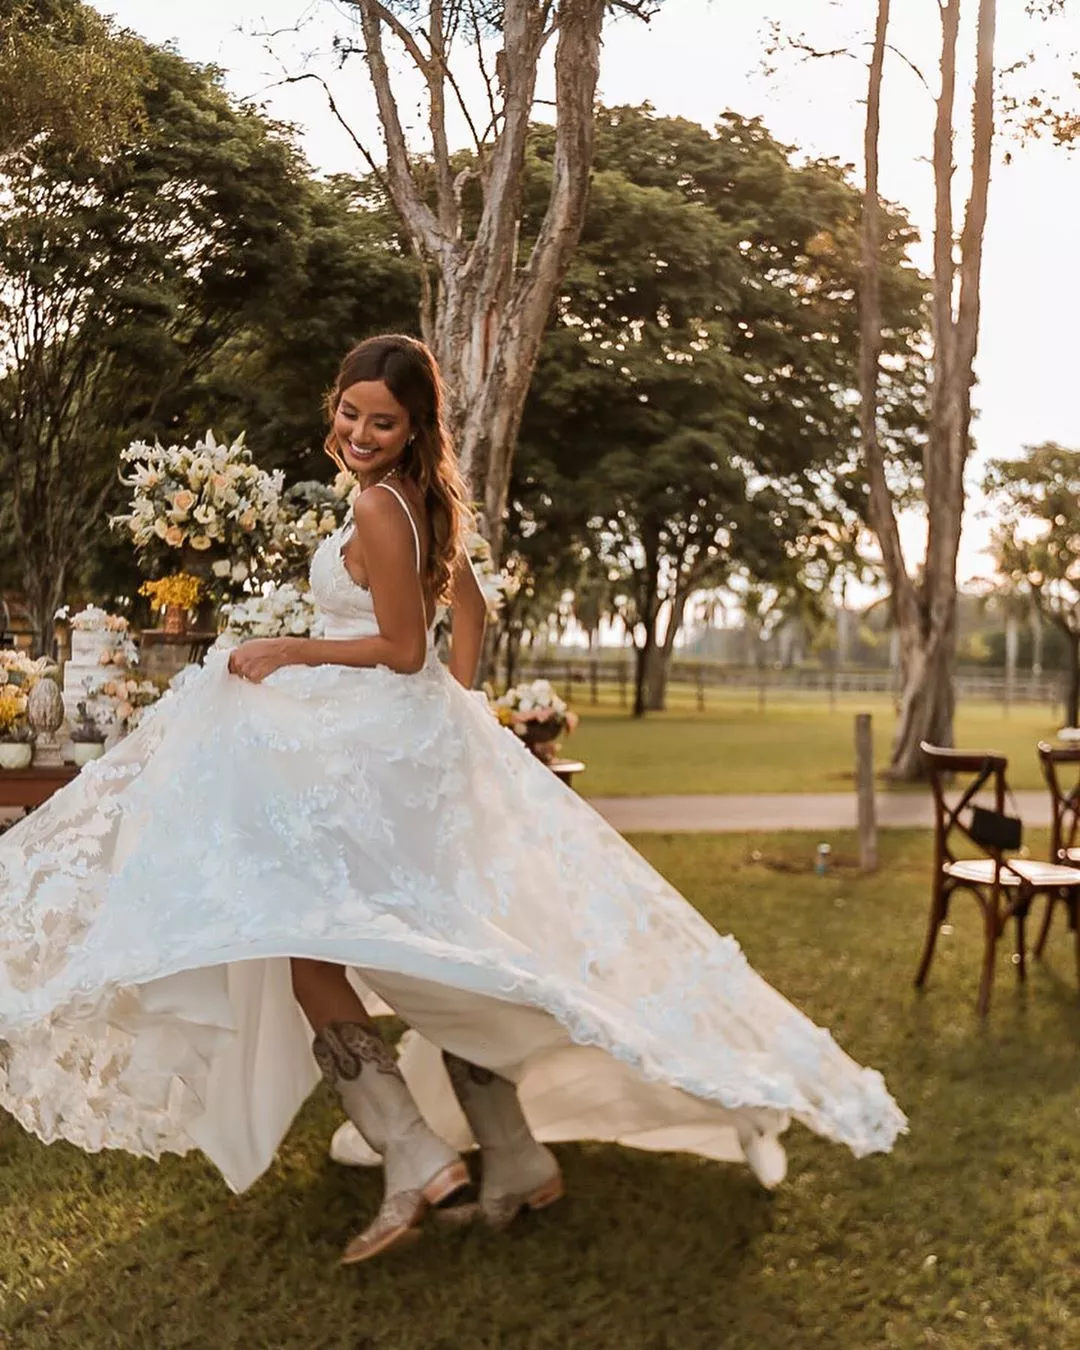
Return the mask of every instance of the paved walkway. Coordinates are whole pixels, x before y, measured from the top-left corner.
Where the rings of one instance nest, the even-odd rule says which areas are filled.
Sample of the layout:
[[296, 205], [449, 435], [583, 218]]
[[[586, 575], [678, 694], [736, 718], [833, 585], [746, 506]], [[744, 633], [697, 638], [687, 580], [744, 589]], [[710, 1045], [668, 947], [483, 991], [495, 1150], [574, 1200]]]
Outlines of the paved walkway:
[[[853, 794], [836, 793], [832, 794], [770, 794], [589, 798], [590, 802], [619, 832], [723, 832], [797, 830], [824, 832], [856, 828], [856, 801]], [[929, 791], [879, 793], [876, 798], [879, 828], [919, 828], [933, 825], [933, 808]], [[1049, 825], [1049, 796], [1046, 792], [1028, 791], [1015, 793], [1020, 817], [1032, 828]]]
[[[767, 794], [589, 798], [590, 804], [622, 833], [647, 832], [726, 832], [804, 830], [822, 833], [856, 828], [856, 804], [854, 794], [836, 793], [828, 794]], [[878, 793], [877, 814], [879, 828], [929, 828], [933, 822], [932, 803], [928, 792]], [[1049, 798], [1046, 792], [1022, 791], [1015, 795], [1022, 820], [1032, 827], [1049, 826]], [[17, 818], [18, 813], [0, 810], [0, 830]]]

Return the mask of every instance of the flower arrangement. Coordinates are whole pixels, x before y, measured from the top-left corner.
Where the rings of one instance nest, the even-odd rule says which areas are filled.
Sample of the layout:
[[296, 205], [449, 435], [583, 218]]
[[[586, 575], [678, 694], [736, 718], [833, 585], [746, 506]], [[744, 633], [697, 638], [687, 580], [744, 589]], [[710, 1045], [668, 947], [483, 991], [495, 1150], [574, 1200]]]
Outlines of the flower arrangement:
[[106, 682], [99, 693], [114, 702], [113, 713], [114, 719], [113, 728], [124, 734], [136, 729], [146, 708], [157, 702], [162, 697], [162, 691], [152, 680], [120, 679]]
[[192, 446], [133, 443], [120, 453], [122, 462], [133, 467], [127, 477], [121, 472], [121, 481], [133, 491], [128, 512], [112, 518], [112, 526], [127, 532], [139, 553], [155, 567], [165, 567], [175, 551], [188, 550], [204, 555], [208, 562], [250, 558], [269, 544], [279, 514], [283, 480], [281, 472], [268, 473], [254, 464], [241, 436], [231, 444], [218, 443], [210, 431]]
[[0, 741], [13, 742], [30, 742], [33, 738], [33, 731], [29, 721], [28, 710], [29, 699], [28, 694], [23, 688], [9, 683], [0, 688]]
[[129, 621], [125, 617], [110, 613], [97, 606], [89, 605], [68, 619], [66, 606], [57, 611], [56, 617], [67, 621], [73, 630], [87, 632], [109, 632], [124, 636], [129, 630]]
[[575, 731], [579, 718], [556, 693], [550, 682], [544, 679], [537, 679], [528, 684], [512, 687], [494, 702], [494, 712], [500, 724], [511, 730], [522, 739], [533, 753], [546, 762], [551, 762], [558, 750], [558, 737]]
[[346, 471], [341, 471], [332, 486], [313, 480], [295, 484], [286, 491], [283, 497], [271, 545], [271, 565], [276, 581], [302, 581], [306, 579], [312, 555], [322, 541], [340, 527], [346, 516], [352, 491], [357, 481]]
[[264, 593], [247, 597], [242, 600], [222, 607], [226, 633], [238, 637], [306, 636], [311, 632], [317, 616], [316, 608], [305, 591], [290, 583], [269, 584]]
[[56, 676], [57, 670], [55, 664], [46, 657], [32, 659], [23, 651], [0, 650], [0, 689], [7, 691], [13, 690], [28, 695], [40, 678]]
[[190, 612], [195, 610], [203, 595], [204, 588], [203, 583], [199, 578], [185, 572], [178, 572], [159, 579], [146, 581], [140, 586], [139, 593], [150, 598], [152, 608], [161, 611], [173, 607]]
[[479, 532], [472, 531], [466, 536], [465, 546], [486, 603], [489, 617], [494, 618], [498, 613], [510, 588], [510, 581], [507, 575], [494, 566], [490, 545]]

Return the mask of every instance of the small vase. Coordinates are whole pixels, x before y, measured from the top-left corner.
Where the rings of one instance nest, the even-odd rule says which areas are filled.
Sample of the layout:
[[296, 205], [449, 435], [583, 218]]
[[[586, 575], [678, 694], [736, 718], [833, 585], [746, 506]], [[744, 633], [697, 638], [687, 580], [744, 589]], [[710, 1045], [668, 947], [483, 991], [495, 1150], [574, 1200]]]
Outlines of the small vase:
[[77, 767], [82, 768], [88, 763], [101, 757], [105, 751], [104, 742], [92, 741], [71, 742], [70, 750], [72, 761]]
[[179, 605], [168, 605], [165, 609], [165, 614], [163, 628], [164, 632], [176, 635], [183, 635], [187, 629], [187, 612]]
[[0, 769], [20, 770], [29, 767], [33, 754], [33, 742], [0, 741]]

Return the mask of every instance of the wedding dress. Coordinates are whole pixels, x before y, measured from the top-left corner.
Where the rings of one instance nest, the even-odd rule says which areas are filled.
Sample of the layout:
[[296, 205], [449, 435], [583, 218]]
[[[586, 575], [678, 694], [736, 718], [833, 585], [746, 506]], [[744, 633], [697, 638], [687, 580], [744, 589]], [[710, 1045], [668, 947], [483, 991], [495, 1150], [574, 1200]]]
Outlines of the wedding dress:
[[[440, 663], [430, 645], [426, 665], [415, 675], [331, 665], [281, 668], [259, 685], [228, 674], [226, 651], [215, 649], [118, 745], [0, 839], [0, 1105], [41, 1138], [150, 1156], [201, 1148], [235, 1191], [249, 1187], [269, 1165], [292, 1118], [318, 1079], [309, 1030], [291, 992], [289, 955], [342, 962], [414, 1029], [404, 1067], [434, 1127], [459, 1140], [463, 1125], [434, 1045], [515, 1081], [530, 1125], [541, 1140], [595, 1139], [750, 1163], [768, 1185], [784, 1175], [779, 1135], [793, 1118], [860, 1155], [889, 1149], [906, 1124], [878, 1073], [861, 1067], [753, 971], [733, 938], [720, 935], [590, 807], [533, 756]], [[341, 556], [351, 521], [314, 555], [310, 581], [329, 639], [376, 633], [372, 596], [349, 577]]]

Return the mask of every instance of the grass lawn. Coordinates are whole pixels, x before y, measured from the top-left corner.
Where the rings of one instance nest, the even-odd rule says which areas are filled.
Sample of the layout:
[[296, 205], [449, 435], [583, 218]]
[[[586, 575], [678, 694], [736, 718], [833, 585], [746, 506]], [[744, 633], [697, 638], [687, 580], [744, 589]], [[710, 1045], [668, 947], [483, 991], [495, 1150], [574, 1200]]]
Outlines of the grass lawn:
[[[770, 701], [761, 712], [752, 693], [736, 692], [721, 699], [711, 690], [709, 708], [702, 714], [683, 704], [636, 721], [611, 701], [593, 707], [584, 688], [576, 694], [574, 706], [581, 713], [581, 726], [563, 745], [565, 755], [582, 758], [588, 769], [576, 785], [587, 796], [626, 796], [678, 794], [851, 791], [853, 784], [854, 714], [866, 710], [873, 714], [876, 765], [885, 768], [895, 719], [890, 700], [880, 696], [854, 696], [838, 699], [834, 712], [822, 700]], [[1061, 718], [1044, 705], [1015, 705], [1006, 717], [1000, 704], [969, 701], [959, 706], [956, 733], [959, 746], [1001, 750], [1010, 758], [1010, 780], [1014, 788], [1042, 787], [1035, 748], [1038, 739], [1052, 738]]]
[[153, 1164], [119, 1155], [88, 1157], [63, 1144], [46, 1148], [0, 1119], [0, 1345], [6, 1350], [540, 1350], [911, 1350], [1064, 1350], [1079, 1345], [1077, 1160], [1080, 1143], [1080, 1019], [1071, 950], [1060, 920], [1044, 966], [1019, 990], [1003, 950], [990, 1020], [980, 1026], [973, 1011], [979, 944], [975, 907], [958, 902], [953, 933], [942, 938], [929, 989], [918, 997], [909, 985], [921, 943], [927, 895], [927, 838], [919, 833], [885, 836], [881, 872], [865, 880], [839, 868], [825, 879], [800, 871], [812, 852], [807, 836], [643, 837], [643, 851], [721, 927], [736, 932], [758, 970], [834, 1031], [852, 1055], [883, 1070], [912, 1127], [893, 1155], [860, 1160], [795, 1126], [789, 1134], [791, 1177], [775, 1195], [763, 1193], [745, 1169], [598, 1145], [559, 1148], [570, 1188], [565, 1203], [506, 1234], [434, 1232], [400, 1255], [347, 1271], [334, 1265], [342, 1241], [375, 1209], [379, 1178], [336, 1168], [324, 1151], [338, 1114], [322, 1091], [306, 1107], [269, 1175], [236, 1198], [198, 1156]]

